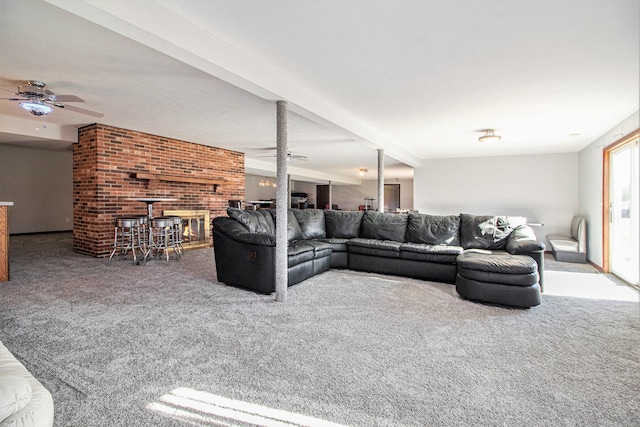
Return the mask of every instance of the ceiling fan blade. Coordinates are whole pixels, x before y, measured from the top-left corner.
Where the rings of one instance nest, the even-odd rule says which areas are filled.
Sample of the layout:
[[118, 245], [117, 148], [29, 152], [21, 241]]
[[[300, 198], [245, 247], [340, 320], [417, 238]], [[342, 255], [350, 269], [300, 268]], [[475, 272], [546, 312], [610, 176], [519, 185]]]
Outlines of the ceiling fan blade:
[[30, 99], [26, 98], [0, 98], [0, 99], [4, 100], [17, 101], [27, 101]]
[[255, 152], [260, 151], [275, 151], [278, 149], [275, 147], [245, 147], [247, 148], [241, 148], [244, 149], [242, 150]]
[[17, 95], [19, 95], [13, 90], [6, 89], [4, 88], [0, 88], [0, 90], [1, 90], [12, 93], [12, 94]]
[[59, 102], [85, 102], [84, 100], [74, 95], [55, 95], [55, 100]]
[[308, 161], [308, 157], [306, 156], [296, 155], [292, 155], [291, 157], [293, 160]]
[[53, 105], [57, 106], [57, 107], [83, 114], [89, 115], [95, 117], [100, 118], [104, 116], [104, 114], [97, 112], [77, 107], [68, 105], [62, 104], [53, 103]]

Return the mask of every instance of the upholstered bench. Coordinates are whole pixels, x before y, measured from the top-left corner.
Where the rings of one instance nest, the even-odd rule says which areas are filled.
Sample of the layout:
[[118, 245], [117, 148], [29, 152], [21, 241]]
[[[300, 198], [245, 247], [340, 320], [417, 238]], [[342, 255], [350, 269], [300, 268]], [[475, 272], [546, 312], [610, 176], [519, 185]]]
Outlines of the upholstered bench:
[[457, 265], [456, 288], [458, 294], [467, 299], [490, 303], [524, 308], [528, 308], [540, 304], [541, 300], [537, 264], [533, 258], [525, 255], [514, 255], [507, 253], [492, 253], [488, 256], [480, 251], [467, 251], [456, 258]]

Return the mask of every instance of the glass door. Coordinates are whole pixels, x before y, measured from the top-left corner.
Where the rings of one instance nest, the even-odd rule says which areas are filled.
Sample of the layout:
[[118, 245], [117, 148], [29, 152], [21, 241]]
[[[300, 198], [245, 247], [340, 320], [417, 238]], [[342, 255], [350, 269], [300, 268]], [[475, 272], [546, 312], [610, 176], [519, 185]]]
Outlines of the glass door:
[[610, 264], [611, 272], [633, 285], [638, 286], [640, 271], [640, 236], [639, 231], [640, 225], [639, 206], [640, 192], [639, 178], [640, 174], [640, 154], [638, 138], [613, 150], [610, 155], [609, 222], [609, 236]]

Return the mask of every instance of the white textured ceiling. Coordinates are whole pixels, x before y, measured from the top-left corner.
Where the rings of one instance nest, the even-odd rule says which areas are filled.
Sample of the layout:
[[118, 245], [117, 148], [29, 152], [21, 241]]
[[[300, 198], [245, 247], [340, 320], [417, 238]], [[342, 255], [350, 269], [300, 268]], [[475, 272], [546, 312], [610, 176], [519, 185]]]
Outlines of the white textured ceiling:
[[[297, 164], [296, 175], [344, 181], [356, 178], [359, 167], [369, 168], [369, 177], [376, 177], [377, 148], [386, 149], [387, 176], [403, 178], [411, 174], [411, 166], [419, 166], [424, 159], [578, 151], [639, 108], [640, 6], [638, 0], [476, 0], [384, 0], [271, 0], [135, 0], [0, 0], [0, 87], [12, 89], [23, 79], [42, 79], [55, 93], [76, 95], [87, 101], [77, 106], [105, 113], [97, 122], [246, 152], [249, 165], [273, 169], [275, 163], [256, 158], [266, 152], [258, 149], [275, 146], [275, 99], [285, 99], [290, 103], [289, 134], [291, 152], [308, 156], [310, 161]], [[5, 129], [10, 118], [31, 118], [13, 102], [0, 100], [0, 142], [9, 142], [16, 129]], [[53, 125], [80, 126], [97, 120], [91, 117], [59, 109], [46, 118]], [[490, 146], [478, 143], [479, 129], [495, 128], [503, 142]], [[26, 143], [24, 135], [14, 143]]]

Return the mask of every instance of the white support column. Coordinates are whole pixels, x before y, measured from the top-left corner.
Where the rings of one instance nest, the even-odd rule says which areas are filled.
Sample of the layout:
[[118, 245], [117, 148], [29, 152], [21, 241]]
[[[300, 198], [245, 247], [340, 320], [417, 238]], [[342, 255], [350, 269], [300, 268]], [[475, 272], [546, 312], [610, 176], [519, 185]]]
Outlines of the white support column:
[[384, 212], [384, 149], [378, 149], [378, 209], [379, 212]]
[[328, 184], [328, 193], [329, 198], [328, 199], [329, 205], [328, 209], [331, 210], [333, 205], [332, 202], [332, 181], [329, 181]]
[[276, 190], [276, 267], [276, 300], [282, 302], [286, 302], [287, 298], [288, 283], [287, 262], [287, 220], [288, 184], [287, 155], [288, 151], [287, 128], [287, 102], [280, 100], [276, 102], [277, 110], [277, 176], [276, 181], [277, 185]]

